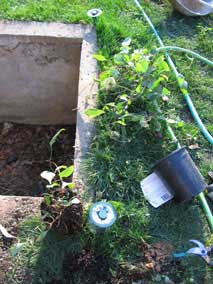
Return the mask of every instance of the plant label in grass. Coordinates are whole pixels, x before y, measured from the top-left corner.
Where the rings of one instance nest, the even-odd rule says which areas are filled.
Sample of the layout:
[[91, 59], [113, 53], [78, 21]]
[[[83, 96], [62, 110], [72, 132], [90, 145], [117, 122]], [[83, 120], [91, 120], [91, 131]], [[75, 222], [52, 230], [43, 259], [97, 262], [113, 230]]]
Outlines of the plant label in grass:
[[151, 174], [141, 181], [141, 188], [144, 195], [147, 200], [152, 206], [156, 208], [162, 205], [172, 199], [174, 196], [171, 189], [156, 173], [153, 173]]

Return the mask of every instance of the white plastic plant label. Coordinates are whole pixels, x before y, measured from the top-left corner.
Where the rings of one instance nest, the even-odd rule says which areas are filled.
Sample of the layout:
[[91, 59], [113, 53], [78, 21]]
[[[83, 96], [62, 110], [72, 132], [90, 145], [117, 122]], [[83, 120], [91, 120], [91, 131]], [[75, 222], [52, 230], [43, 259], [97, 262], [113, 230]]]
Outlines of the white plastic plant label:
[[145, 197], [152, 206], [156, 208], [167, 202], [173, 198], [174, 196], [173, 192], [172, 194], [172, 190], [156, 173], [152, 173], [144, 179], [140, 183], [142, 191]]

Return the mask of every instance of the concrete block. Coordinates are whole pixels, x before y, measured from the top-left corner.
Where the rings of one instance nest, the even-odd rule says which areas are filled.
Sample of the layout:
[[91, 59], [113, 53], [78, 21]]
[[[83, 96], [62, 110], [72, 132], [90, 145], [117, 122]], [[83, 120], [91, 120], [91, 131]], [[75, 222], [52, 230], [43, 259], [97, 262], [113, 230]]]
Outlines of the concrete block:
[[[18, 22], [0, 22], [0, 68], [3, 72], [0, 72], [0, 121], [8, 121], [31, 124], [75, 124], [78, 96], [79, 78], [86, 76], [86, 82], [83, 77], [84, 84], [86, 88], [88, 76], [92, 76], [90, 68], [93, 63], [91, 52], [93, 52], [96, 42], [96, 37], [94, 32], [89, 26], [77, 25], [67, 25], [58, 23]], [[88, 59], [87, 62], [81, 58]]]

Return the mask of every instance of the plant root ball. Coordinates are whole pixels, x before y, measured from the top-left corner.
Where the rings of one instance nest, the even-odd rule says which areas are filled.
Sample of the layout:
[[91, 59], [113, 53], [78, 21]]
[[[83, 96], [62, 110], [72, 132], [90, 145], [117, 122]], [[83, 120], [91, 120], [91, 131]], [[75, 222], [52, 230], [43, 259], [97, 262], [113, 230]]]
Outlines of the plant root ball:
[[41, 213], [43, 217], [43, 221], [46, 223], [50, 230], [51, 229], [52, 229], [62, 235], [73, 234], [78, 232], [81, 231], [83, 224], [83, 207], [81, 202], [72, 204], [68, 206], [63, 206], [56, 203], [54, 203], [47, 207], [44, 201], [41, 205]]

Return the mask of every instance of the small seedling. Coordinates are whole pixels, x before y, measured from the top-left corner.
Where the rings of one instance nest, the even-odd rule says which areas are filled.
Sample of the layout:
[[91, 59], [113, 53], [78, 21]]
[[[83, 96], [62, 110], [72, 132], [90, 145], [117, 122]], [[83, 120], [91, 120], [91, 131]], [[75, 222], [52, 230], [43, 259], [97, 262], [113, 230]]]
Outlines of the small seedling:
[[49, 143], [50, 149], [50, 155], [49, 159], [51, 162], [52, 158], [53, 150], [53, 146], [55, 143], [57, 139], [62, 132], [66, 131], [66, 129], [62, 128], [51, 138], [51, 139]]
[[47, 182], [46, 187], [46, 191], [43, 195], [44, 199], [41, 205], [41, 210], [42, 218], [47, 225], [48, 228], [55, 228], [58, 232], [64, 234], [71, 233], [81, 230], [82, 224], [83, 208], [81, 202], [78, 198], [76, 194], [73, 190], [75, 185], [71, 180], [72, 175], [74, 171], [74, 166], [72, 165], [68, 166], [64, 165], [57, 166], [52, 160], [53, 146], [59, 136], [61, 132], [65, 131], [65, 129], [60, 129], [53, 137], [49, 142], [50, 150], [50, 159], [51, 165], [54, 165], [54, 170], [50, 171], [46, 170], [40, 174], [41, 178]]
[[44, 195], [44, 199], [41, 205], [41, 212], [43, 221], [44, 221], [49, 229], [53, 228], [61, 234], [66, 234], [76, 232], [80, 230], [82, 226], [83, 219], [83, 208], [80, 200], [77, 196], [73, 191], [75, 184], [71, 181], [69, 181], [73, 173], [74, 169], [74, 165], [68, 166], [61, 165], [56, 167], [54, 172], [44, 171], [41, 173], [41, 177], [49, 183], [46, 185], [47, 191]]

